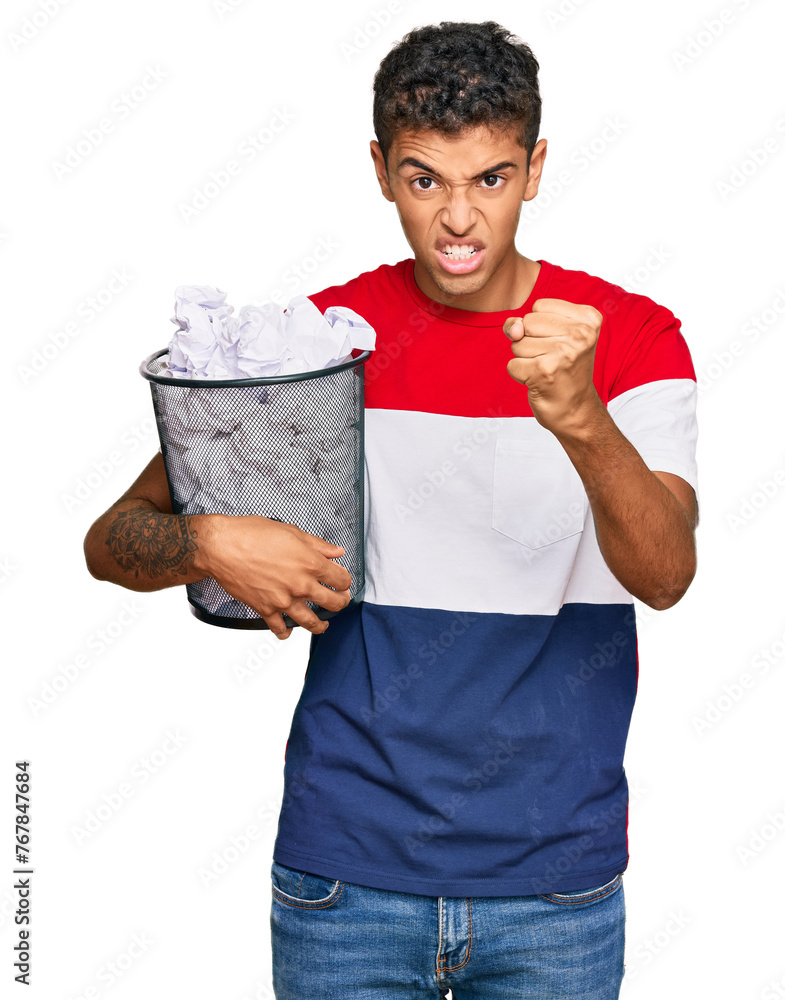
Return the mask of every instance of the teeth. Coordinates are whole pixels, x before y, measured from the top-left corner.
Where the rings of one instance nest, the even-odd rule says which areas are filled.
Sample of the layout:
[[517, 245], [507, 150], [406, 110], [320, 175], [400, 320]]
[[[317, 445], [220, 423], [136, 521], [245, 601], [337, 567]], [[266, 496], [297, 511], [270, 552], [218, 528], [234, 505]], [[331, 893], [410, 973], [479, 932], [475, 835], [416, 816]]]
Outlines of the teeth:
[[446, 255], [461, 260], [469, 259], [476, 251], [476, 248], [473, 246], [446, 245], [442, 248], [442, 252]]

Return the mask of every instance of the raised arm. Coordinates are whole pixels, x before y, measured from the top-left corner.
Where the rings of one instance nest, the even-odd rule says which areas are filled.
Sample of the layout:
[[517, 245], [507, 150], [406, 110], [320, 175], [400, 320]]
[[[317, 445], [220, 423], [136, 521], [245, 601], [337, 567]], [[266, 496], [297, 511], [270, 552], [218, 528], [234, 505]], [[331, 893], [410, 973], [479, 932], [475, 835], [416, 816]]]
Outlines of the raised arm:
[[162, 453], [156, 454], [128, 490], [92, 524], [83, 542], [87, 568], [95, 578], [138, 591], [151, 591], [212, 577], [231, 595], [256, 610], [279, 638], [288, 638], [292, 629], [285, 626], [282, 612], [314, 634], [325, 631], [329, 623], [318, 618], [306, 604], [308, 600], [330, 610], [340, 610], [349, 602], [350, 572], [333, 560], [344, 554], [344, 548], [287, 524], [257, 515], [235, 516], [218, 514], [178, 515], [172, 512]]

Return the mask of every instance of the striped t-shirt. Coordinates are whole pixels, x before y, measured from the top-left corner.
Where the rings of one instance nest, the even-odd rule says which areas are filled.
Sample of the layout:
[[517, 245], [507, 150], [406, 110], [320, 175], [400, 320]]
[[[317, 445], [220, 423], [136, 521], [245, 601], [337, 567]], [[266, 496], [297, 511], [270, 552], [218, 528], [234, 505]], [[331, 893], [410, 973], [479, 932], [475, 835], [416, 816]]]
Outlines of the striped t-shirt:
[[542, 261], [534, 288], [523, 306], [504, 312], [474, 312], [436, 303], [416, 286], [413, 259], [379, 267], [309, 297], [322, 310], [338, 304], [359, 312], [376, 330], [376, 348], [365, 367], [365, 599], [332, 618], [325, 633], [312, 637], [305, 679], [285, 750], [284, 793], [273, 857], [280, 864], [371, 887], [436, 896], [504, 896], [578, 890], [600, 885], [628, 867], [628, 788], [622, 761], [639, 675], [633, 598], [609, 571], [598, 546], [592, 512], [581, 479], [557, 438], [534, 419], [525, 388], [506, 372], [513, 351], [501, 325], [545, 296], [595, 306], [604, 316], [595, 351], [594, 384], [611, 417], [651, 470], [675, 473], [696, 489], [696, 376], [679, 320], [665, 307], [599, 278]]

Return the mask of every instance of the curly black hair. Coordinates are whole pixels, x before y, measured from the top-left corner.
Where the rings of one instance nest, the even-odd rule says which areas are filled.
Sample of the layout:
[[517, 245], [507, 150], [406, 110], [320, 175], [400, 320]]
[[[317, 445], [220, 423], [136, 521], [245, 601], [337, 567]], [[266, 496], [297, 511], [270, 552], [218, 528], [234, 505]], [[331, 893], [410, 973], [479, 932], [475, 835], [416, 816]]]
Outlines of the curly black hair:
[[538, 80], [539, 65], [529, 46], [496, 22], [443, 22], [413, 29], [384, 57], [374, 77], [373, 127], [386, 163], [395, 132], [405, 129], [431, 129], [454, 136], [467, 128], [482, 125], [520, 126], [518, 142], [527, 150], [527, 171], [540, 128], [541, 108]]

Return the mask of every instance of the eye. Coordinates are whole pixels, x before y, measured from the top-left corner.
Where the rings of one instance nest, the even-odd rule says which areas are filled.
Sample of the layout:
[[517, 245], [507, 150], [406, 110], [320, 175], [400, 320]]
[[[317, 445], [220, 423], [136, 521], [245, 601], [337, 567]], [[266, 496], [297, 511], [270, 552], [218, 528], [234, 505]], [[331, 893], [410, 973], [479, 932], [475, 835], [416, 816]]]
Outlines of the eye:
[[[434, 179], [427, 176], [422, 176], [417, 178], [412, 182], [416, 189], [423, 191], [431, 190], [434, 183]], [[425, 182], [427, 186], [421, 186], [421, 182]]]
[[504, 180], [505, 179], [498, 175], [490, 174], [485, 176], [482, 181], [494, 182], [489, 184], [489, 188], [500, 188], [503, 184]]

